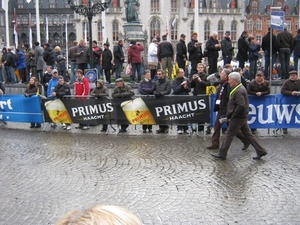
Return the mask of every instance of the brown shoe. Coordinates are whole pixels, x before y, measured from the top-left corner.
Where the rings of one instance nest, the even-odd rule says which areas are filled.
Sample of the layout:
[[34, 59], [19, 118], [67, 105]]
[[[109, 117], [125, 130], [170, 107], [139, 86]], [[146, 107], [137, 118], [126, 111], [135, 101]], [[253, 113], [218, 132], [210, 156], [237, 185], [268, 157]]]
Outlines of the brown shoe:
[[219, 149], [219, 146], [210, 145], [205, 147], [210, 150], [216, 149]]

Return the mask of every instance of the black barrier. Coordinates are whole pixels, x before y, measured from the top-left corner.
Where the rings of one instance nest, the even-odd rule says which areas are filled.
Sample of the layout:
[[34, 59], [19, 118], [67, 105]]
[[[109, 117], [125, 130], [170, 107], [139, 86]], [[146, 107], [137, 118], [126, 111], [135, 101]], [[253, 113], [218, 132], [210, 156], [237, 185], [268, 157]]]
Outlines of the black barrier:
[[135, 98], [129, 99], [124, 98], [116, 99], [111, 99], [107, 98], [101, 99], [97, 99], [88, 97], [78, 96], [67, 97], [62, 99], [47, 100], [43, 100], [43, 109], [45, 122], [62, 123], [82, 123], [94, 125], [105, 124], [177, 124], [200, 123], [200, 124], [209, 123], [210, 119], [209, 108], [209, 96], [203, 95], [198, 96], [167, 96], [156, 98], [153, 96], [135, 96]]

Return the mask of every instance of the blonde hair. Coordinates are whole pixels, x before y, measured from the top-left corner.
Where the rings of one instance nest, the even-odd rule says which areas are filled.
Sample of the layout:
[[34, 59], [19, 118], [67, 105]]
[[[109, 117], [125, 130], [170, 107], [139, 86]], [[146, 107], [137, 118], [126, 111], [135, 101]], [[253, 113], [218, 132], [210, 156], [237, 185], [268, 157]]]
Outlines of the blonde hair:
[[108, 205], [96, 205], [84, 211], [80, 210], [74, 210], [69, 212], [59, 219], [54, 225], [143, 225], [139, 220], [134, 214], [127, 210], [123, 208], [118, 206]]
[[58, 52], [62, 49], [58, 46], [56, 46], [54, 49], [54, 51]]

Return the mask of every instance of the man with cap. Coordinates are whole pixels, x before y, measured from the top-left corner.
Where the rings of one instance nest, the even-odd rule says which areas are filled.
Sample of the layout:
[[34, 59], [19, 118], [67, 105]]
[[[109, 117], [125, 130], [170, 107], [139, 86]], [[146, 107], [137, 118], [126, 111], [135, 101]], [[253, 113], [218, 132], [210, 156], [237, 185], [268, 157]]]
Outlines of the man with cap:
[[195, 32], [193, 32], [191, 36], [191, 40], [188, 44], [189, 60], [191, 63], [191, 67], [192, 67], [191, 71], [191, 75], [197, 73], [197, 64], [200, 63], [201, 63], [203, 56], [202, 49], [201, 44], [202, 46], [202, 42], [198, 42], [197, 38], [198, 36], [199, 35]]
[[176, 52], [177, 50], [176, 56], [176, 60], [178, 64], [178, 67], [183, 69], [185, 72], [185, 68], [187, 57], [187, 48], [185, 43], [185, 39], [186, 35], [185, 34], [181, 34], [180, 37], [180, 39], [176, 46]]
[[[122, 78], [118, 78], [117, 80], [116, 78], [116, 85], [114, 89], [113, 90], [112, 97], [115, 98], [127, 98], [127, 99], [132, 97], [133, 95], [134, 97], [134, 92], [131, 87], [132, 86], [126, 85], [125, 85], [123, 80]], [[129, 125], [127, 124], [121, 124], [121, 130], [120, 128], [119, 133], [125, 132], [128, 130], [126, 130]]]
[[293, 50], [293, 37], [291, 33], [287, 31], [287, 25], [288, 24], [284, 23], [284, 31], [280, 32], [277, 36], [277, 46], [279, 50], [279, 59], [281, 63], [281, 79], [286, 79], [288, 78], [290, 62], [290, 56]]
[[232, 52], [234, 48], [232, 46], [232, 42], [230, 38], [230, 31], [226, 31], [224, 36], [221, 42], [221, 46], [223, 61], [224, 62], [223, 65], [230, 64], [232, 59]]
[[111, 82], [111, 72], [110, 72], [112, 68], [112, 53], [110, 49], [109, 48], [110, 44], [108, 43], [104, 43], [104, 51], [103, 49], [102, 55], [100, 61], [101, 66], [104, 71], [106, 80], [106, 82], [110, 84]]
[[55, 87], [58, 83], [58, 71], [55, 69], [54, 69], [51, 71], [52, 77], [49, 82], [48, 84], [47, 91], [47, 97], [49, 98], [53, 98], [53, 95], [52, 94], [55, 88]]
[[[288, 96], [296, 96], [300, 97], [300, 79], [298, 79], [298, 76], [297, 71], [294, 70], [289, 72], [289, 79], [286, 80], [283, 84], [281, 90], [281, 94]], [[283, 131], [284, 134], [287, 134], [287, 128], [284, 128]]]

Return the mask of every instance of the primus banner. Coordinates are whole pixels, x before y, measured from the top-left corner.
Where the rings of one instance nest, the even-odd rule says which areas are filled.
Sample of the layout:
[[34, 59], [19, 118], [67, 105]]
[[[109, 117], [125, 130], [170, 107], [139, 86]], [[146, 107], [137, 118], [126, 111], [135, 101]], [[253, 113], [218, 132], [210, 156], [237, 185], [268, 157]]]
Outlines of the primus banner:
[[174, 124], [201, 123], [199, 124], [209, 123], [210, 119], [209, 114], [209, 97], [204, 95], [202, 96], [168, 96], [157, 98], [146, 96], [142, 96], [131, 99], [65, 99], [45, 100], [43, 101], [45, 122], [62, 123], [70, 123], [101, 124]]

